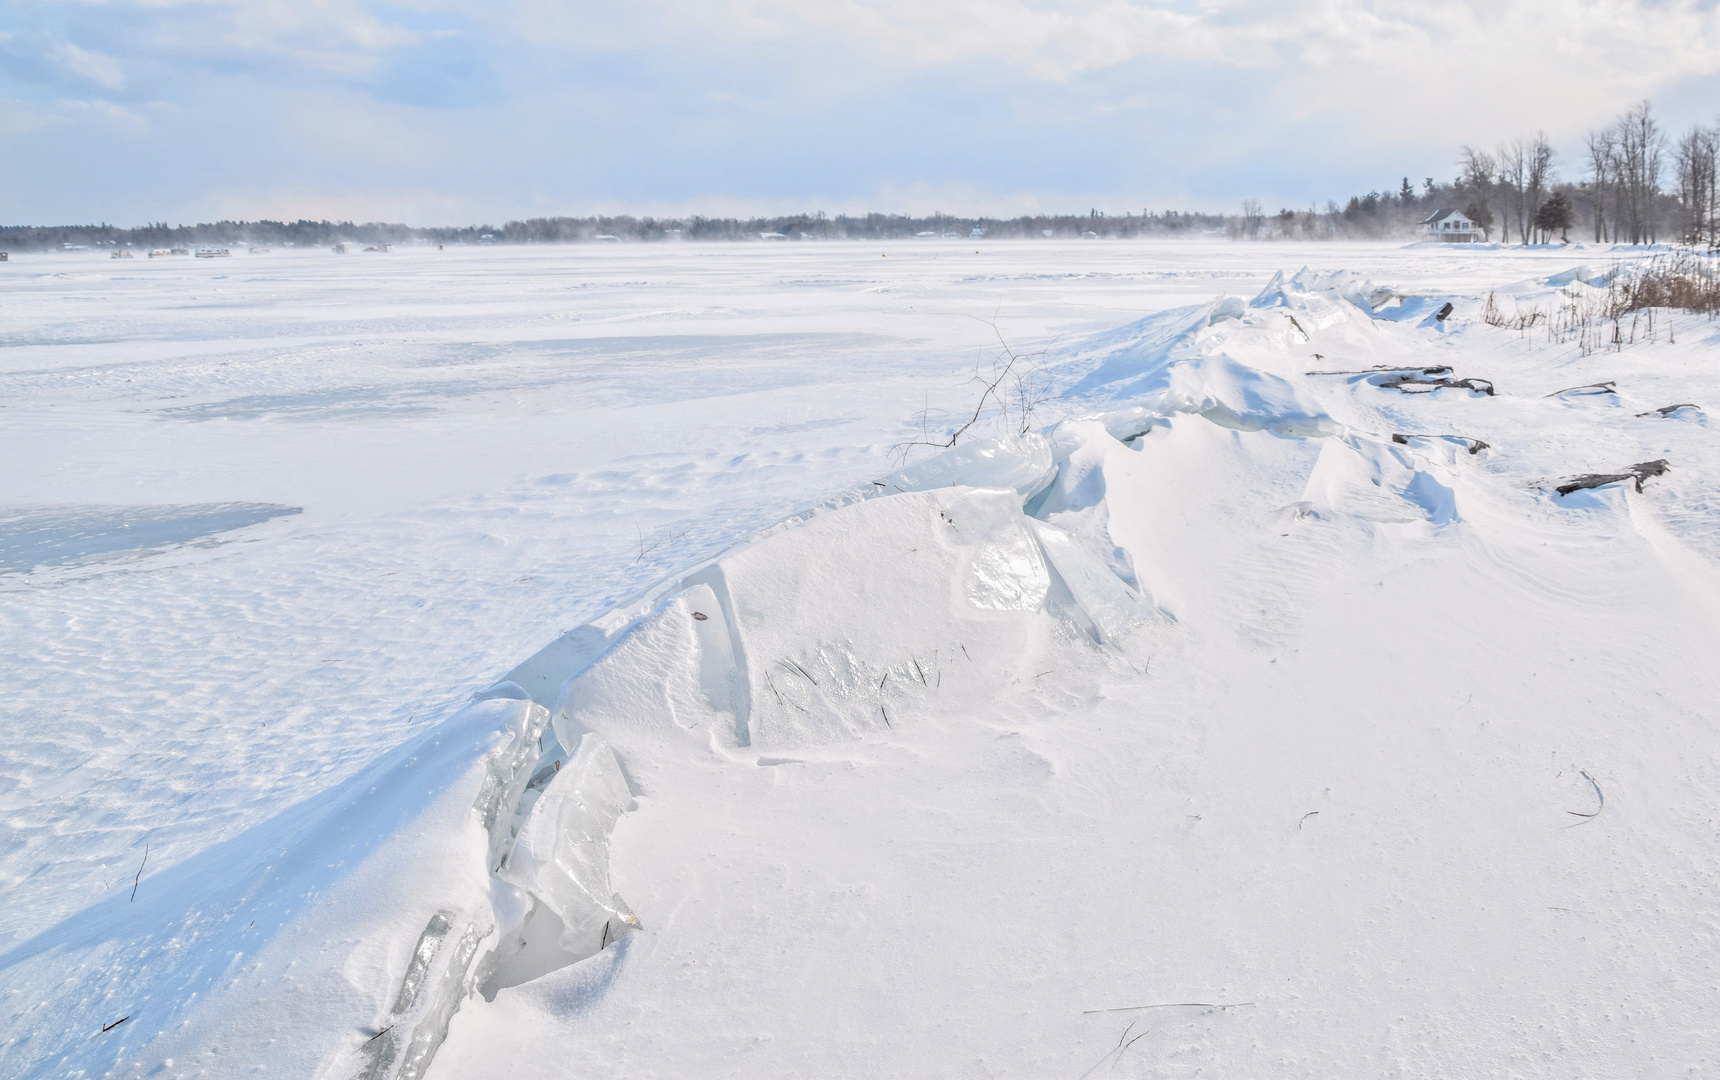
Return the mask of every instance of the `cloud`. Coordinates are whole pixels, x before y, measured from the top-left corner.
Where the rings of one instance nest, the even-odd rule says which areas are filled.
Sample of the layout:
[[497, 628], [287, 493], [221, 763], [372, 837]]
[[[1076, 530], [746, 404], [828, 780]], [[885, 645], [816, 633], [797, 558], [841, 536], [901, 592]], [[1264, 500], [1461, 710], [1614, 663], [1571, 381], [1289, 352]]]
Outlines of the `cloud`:
[[82, 47], [55, 34], [7, 32], [0, 34], [0, 73], [20, 83], [64, 91], [118, 91], [124, 89], [127, 81], [125, 72], [119, 61], [108, 55]]
[[119, 90], [124, 88], [126, 83], [125, 75], [119, 63], [111, 57], [83, 49], [73, 43], [65, 41], [55, 41], [48, 44], [47, 56], [50, 61], [71, 76], [81, 78], [98, 87], [109, 90]]
[[[480, 216], [654, 207], [931, 208], [1227, 206], [1246, 194], [1293, 206], [1424, 175], [1449, 175], [1456, 150], [1540, 128], [1574, 149], [1583, 131], [1646, 96], [1664, 100], [1672, 125], [1703, 119], [1720, 76], [1720, 13], [1709, 0], [1457, 0], [1437, 5], [1396, 0], [542, 0], [111, 0], [0, 0], [0, 96], [18, 103], [0, 131], [0, 151], [51, 163], [10, 194], [11, 210], [38, 220], [160, 215], [153, 207], [231, 200], [233, 191], [373, 200], [398, 190], [402, 211]], [[133, 167], [102, 180], [76, 164], [123, 139]], [[190, 176], [175, 164], [190, 154], [213, 164]]]

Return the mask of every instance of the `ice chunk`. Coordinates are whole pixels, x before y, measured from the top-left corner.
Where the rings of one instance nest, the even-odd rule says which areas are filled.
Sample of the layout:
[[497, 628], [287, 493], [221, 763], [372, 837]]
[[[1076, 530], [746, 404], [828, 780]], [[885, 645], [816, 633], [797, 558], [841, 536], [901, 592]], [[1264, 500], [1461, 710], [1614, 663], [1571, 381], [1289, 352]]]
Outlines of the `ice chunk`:
[[[1221, 425], [1243, 431], [1268, 430], [1278, 434], [1307, 437], [1337, 434], [1343, 430], [1316, 403], [1286, 378], [1237, 361], [1225, 352], [1227, 340], [1236, 333], [1261, 333], [1258, 327], [1227, 322], [1220, 326], [1209, 321], [1221, 305], [1216, 304], [1192, 313], [1184, 309], [1177, 320], [1144, 321], [1131, 329], [1134, 336], [1106, 335], [1093, 343], [1105, 349], [1094, 368], [1067, 390], [1067, 396], [1135, 402], [1137, 434], [1145, 430], [1145, 416], [1165, 417], [1177, 413], [1198, 413]], [[1320, 325], [1343, 317], [1333, 297], [1304, 297], [1293, 289], [1300, 316], [1317, 300], [1322, 313], [1306, 317]], [[1244, 324], [1257, 320], [1238, 299]]]
[[1142, 621], [1144, 609], [1138, 597], [1102, 562], [1062, 530], [1042, 522], [1034, 521], [1035, 532], [1052, 566], [1067, 589], [1074, 604], [1102, 642], [1118, 641]]
[[885, 476], [878, 482], [883, 491], [891, 493], [910, 492], [957, 486], [1014, 490], [1024, 501], [1039, 493], [1051, 481], [1054, 470], [1051, 448], [1042, 436], [1031, 433], [1016, 437], [984, 439], [963, 444]]
[[485, 756], [485, 773], [474, 808], [489, 838], [489, 867], [494, 870], [513, 838], [513, 810], [519, 803], [542, 749], [542, 740], [549, 722], [549, 711], [536, 703], [511, 697], [490, 699], [514, 704], [514, 716], [508, 727], [508, 740]]
[[560, 947], [574, 959], [590, 956], [624, 927], [637, 925], [637, 919], [610, 886], [608, 844], [616, 820], [633, 806], [633, 798], [613, 752], [603, 738], [589, 732], [580, 738], [571, 759], [563, 765], [528, 817], [498, 877], [527, 893], [555, 914], [563, 926]]

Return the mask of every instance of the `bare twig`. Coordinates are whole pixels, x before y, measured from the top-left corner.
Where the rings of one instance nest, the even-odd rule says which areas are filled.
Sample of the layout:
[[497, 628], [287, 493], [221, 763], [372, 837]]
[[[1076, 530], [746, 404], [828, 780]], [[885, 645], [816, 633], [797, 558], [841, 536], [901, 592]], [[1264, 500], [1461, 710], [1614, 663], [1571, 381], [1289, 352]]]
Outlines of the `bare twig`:
[[1298, 823], [1298, 830], [1302, 829], [1303, 825], [1308, 817], [1318, 815], [1320, 811], [1311, 811], [1302, 816]]
[[1598, 800], [1597, 810], [1591, 813], [1571, 811], [1565, 813], [1585, 819], [1566, 827], [1573, 828], [1586, 823], [1598, 816], [1604, 810], [1605, 802], [1604, 795], [1597, 781], [1584, 770], [1579, 770], [1582, 776], [1590, 782], [1594, 789]]
[[100, 1033], [105, 1033], [116, 1028], [130, 1019], [129, 1014], [117, 1020], [100, 1028]]
[[982, 373], [977, 359], [973, 379], [983, 389], [971, 413], [962, 424], [948, 431], [948, 438], [933, 438], [928, 421], [930, 413], [929, 404], [920, 414], [921, 438], [898, 443], [892, 450], [904, 458], [911, 447], [919, 446], [946, 449], [953, 447], [977, 425], [993, 407], [1005, 422], [1014, 412], [1016, 433], [1024, 434], [1031, 430], [1034, 409], [1050, 397], [1050, 387], [1045, 380], [1035, 377], [1040, 375], [1038, 361], [1055, 345], [1055, 341], [1031, 357], [1015, 352], [998, 328], [995, 315], [991, 320], [978, 320], [991, 327], [998, 340], [1000, 351], [989, 374]]
[[1155, 1004], [1131, 1007], [1123, 1007], [1089, 1010], [1084, 1010], [1083, 1014], [1087, 1015], [1126, 1011], [1139, 1011], [1166, 1008], [1194, 1007], [1201, 1008], [1214, 1008], [1222, 1010], [1253, 1005], [1257, 1003], [1251, 1001], [1238, 1003], [1204, 1003], [1192, 1002]]
[[374, 1041], [391, 1031], [395, 1025], [391, 1023], [366, 1040], [366, 1044]]
[[149, 845], [146, 841], [146, 849], [138, 870], [134, 878], [134, 887], [131, 894], [129, 902], [134, 902], [141, 876], [142, 871], [146, 865], [149, 853]]
[[1113, 1064], [1119, 1062], [1128, 1049], [1147, 1035], [1150, 1031], [1144, 1031], [1130, 1040], [1126, 1043], [1117, 1051], [1116, 1060]]
[[796, 672], [805, 678], [814, 685], [818, 685], [817, 680], [807, 673], [805, 669], [791, 659], [778, 661], [779, 663], [792, 672]]
[[1554, 397], [1580, 390], [1595, 390], [1602, 394], [1610, 394], [1617, 395], [1614, 380], [1609, 380], [1591, 384], [1570, 387], [1544, 396], [1548, 398]]
[[1126, 1043], [1133, 1028], [1140, 1020], [1134, 1020], [1128, 1025], [1120, 1036], [1116, 1047], [1109, 1051], [1083, 1074], [1081, 1080], [1085, 1080], [1091, 1073], [1115, 1055], [1120, 1055], [1132, 1042]]

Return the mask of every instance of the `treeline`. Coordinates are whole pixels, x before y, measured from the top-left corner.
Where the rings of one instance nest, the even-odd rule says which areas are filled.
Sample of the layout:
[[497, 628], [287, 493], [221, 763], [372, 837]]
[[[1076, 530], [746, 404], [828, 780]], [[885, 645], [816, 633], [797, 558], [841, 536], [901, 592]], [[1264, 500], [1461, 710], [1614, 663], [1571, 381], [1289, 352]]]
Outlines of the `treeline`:
[[301, 220], [292, 222], [262, 221], [223, 221], [193, 225], [151, 224], [130, 229], [107, 225], [59, 226], [0, 226], [0, 246], [14, 251], [51, 250], [86, 247], [150, 249], [184, 247], [242, 247], [246, 246], [325, 247], [344, 242], [368, 245], [409, 243], [419, 241], [435, 243], [478, 243], [482, 235], [496, 231], [486, 226], [447, 228], [416, 228], [400, 224], [338, 222]]
[[1351, 197], [1343, 207], [1329, 201], [1324, 209], [1282, 210], [1269, 218], [1252, 199], [1230, 221], [1231, 235], [1249, 239], [1413, 238], [1424, 218], [1441, 209], [1458, 210], [1482, 228], [1485, 240], [1521, 244], [1567, 242], [1573, 229], [1601, 243], [1644, 244], [1672, 241], [1715, 249], [1720, 244], [1720, 126], [1695, 125], [1674, 140], [1664, 129], [1644, 101], [1607, 125], [1587, 132], [1576, 178], [1561, 179], [1559, 157], [1542, 132], [1511, 140], [1490, 151], [1465, 145], [1458, 160], [1458, 177], [1447, 183], [1428, 178], [1419, 190], [1405, 177], [1398, 189]]
[[16, 251], [130, 247], [134, 249], [255, 246], [317, 248], [341, 244], [511, 244], [628, 241], [890, 240], [920, 238], [985, 238], [1178, 237], [1224, 234], [1230, 220], [1224, 215], [1170, 211], [1112, 215], [1093, 209], [1085, 215], [1039, 215], [1010, 218], [867, 214], [862, 216], [811, 214], [748, 218], [611, 216], [539, 218], [488, 225], [420, 228], [400, 224], [315, 221], [225, 221], [194, 225], [153, 224], [129, 229], [106, 225], [44, 227], [0, 225], [0, 248]]
[[664, 219], [626, 216], [581, 218], [564, 217], [510, 222], [497, 231], [497, 240], [511, 243], [682, 239], [705, 241], [786, 240], [888, 240], [922, 238], [972, 238], [977, 235], [997, 239], [1106, 237], [1117, 238], [1196, 236], [1223, 232], [1227, 226], [1226, 215], [1168, 211], [1113, 215], [1094, 209], [1083, 215], [1034, 215], [1011, 218], [953, 216], [941, 213], [923, 217], [877, 213], [829, 216], [823, 213], [739, 219], [701, 217]]

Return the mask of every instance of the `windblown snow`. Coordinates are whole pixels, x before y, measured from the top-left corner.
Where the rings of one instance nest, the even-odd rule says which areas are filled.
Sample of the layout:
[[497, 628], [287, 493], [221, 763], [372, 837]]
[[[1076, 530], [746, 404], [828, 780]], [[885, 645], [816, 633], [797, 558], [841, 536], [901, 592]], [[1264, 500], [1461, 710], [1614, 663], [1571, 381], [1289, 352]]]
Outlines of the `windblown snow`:
[[[1614, 348], [1486, 322], [1485, 303], [1557, 309], [1630, 268], [1630, 251], [1451, 252], [1328, 245], [931, 245], [432, 253], [125, 268], [46, 256], [8, 263], [0, 647], [8, 677], [0, 767], [0, 1074], [17, 1077], [963, 1076], [1676, 1076], [1716, 1068], [1720, 625], [1720, 463], [1706, 413], [1720, 388], [1717, 324], [1669, 311]], [[964, 431], [1002, 337], [1033, 371], [1030, 384]]]

